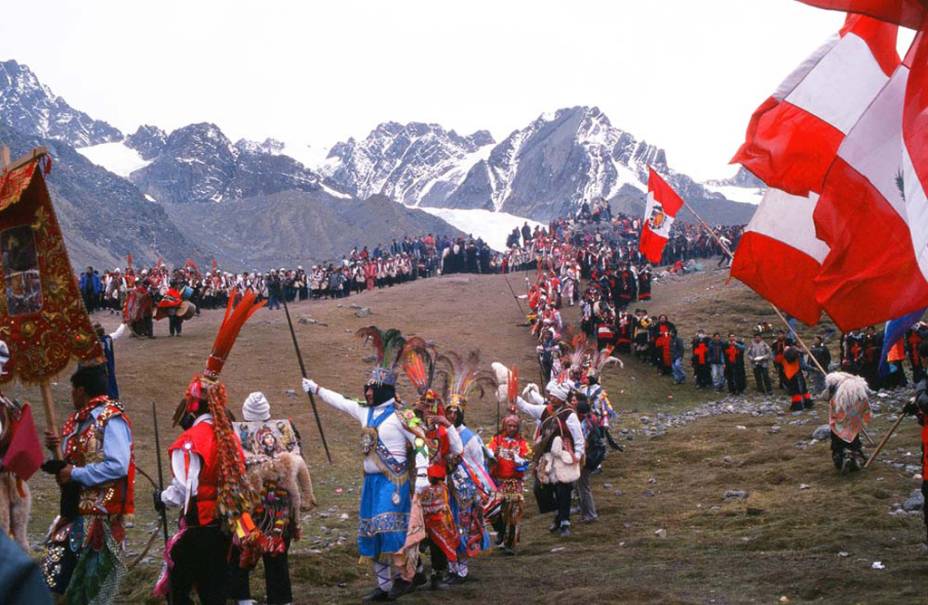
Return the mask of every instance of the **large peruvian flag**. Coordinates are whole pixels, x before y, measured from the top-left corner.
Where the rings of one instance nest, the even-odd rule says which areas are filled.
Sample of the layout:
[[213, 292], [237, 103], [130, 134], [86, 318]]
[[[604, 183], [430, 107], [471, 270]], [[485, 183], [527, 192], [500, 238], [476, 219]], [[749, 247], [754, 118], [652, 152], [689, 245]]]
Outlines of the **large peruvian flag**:
[[815, 193], [808, 197], [794, 196], [775, 189], [768, 189], [738, 244], [730, 273], [776, 306], [809, 325], [815, 324], [820, 318], [822, 308], [816, 301], [813, 281], [820, 271], [821, 264], [828, 252], [828, 246], [816, 237], [812, 214], [818, 197]]
[[845, 139], [827, 176], [814, 216], [817, 235], [831, 247], [816, 281], [817, 299], [843, 331], [898, 317], [928, 305], [928, 202], [925, 191], [928, 186], [928, 45], [922, 31], [918, 35], [903, 64], [896, 69], [889, 81]]
[[820, 192], [823, 179], [844, 138], [885, 84], [900, 61], [896, 49], [897, 26], [860, 15], [849, 15], [841, 31], [813, 53], [783, 81], [774, 93], [754, 113], [748, 126], [745, 142], [732, 159], [732, 163], [740, 163], [769, 186], [797, 196], [808, 196], [810, 192]]
[[640, 239], [639, 249], [651, 263], [656, 265], [660, 263], [664, 248], [669, 238], [671, 228], [677, 213], [684, 204], [683, 200], [673, 189], [654, 169], [649, 166], [649, 171], [647, 201], [644, 217], [644, 223]]
[[837, 10], [844, 12], [864, 14], [885, 21], [898, 24], [913, 29], [919, 29], [922, 23], [928, 14], [928, 2], [924, 0], [799, 0], [804, 3], [822, 8]]

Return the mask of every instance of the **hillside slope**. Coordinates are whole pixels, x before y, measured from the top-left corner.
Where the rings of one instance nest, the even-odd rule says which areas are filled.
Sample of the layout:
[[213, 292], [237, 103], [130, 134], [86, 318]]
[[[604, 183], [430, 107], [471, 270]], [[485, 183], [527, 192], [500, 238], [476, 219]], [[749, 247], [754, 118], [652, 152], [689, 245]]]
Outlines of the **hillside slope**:
[[[791, 602], [924, 604], [924, 562], [917, 547], [925, 532], [919, 514], [888, 514], [916, 485], [906, 465], [917, 465], [918, 428], [907, 420], [873, 469], [849, 478], [834, 473], [826, 442], [810, 441], [811, 431], [828, 417], [821, 403], [813, 413], [785, 414], [786, 396], [779, 392], [770, 400], [752, 395], [740, 400], [722, 400], [711, 414], [704, 405], [722, 398], [687, 385], [676, 388], [649, 367], [627, 358], [625, 369], [607, 369], [606, 385], [620, 416], [612, 431], [625, 440], [625, 453], [610, 453], [602, 473], [592, 477], [601, 521], [590, 525], [576, 523], [573, 537], [563, 540], [547, 533], [550, 515], [538, 516], [531, 493], [526, 494], [527, 517], [516, 557], [485, 555], [472, 562], [473, 581], [442, 593], [421, 592], [402, 599], [408, 604], [523, 603], [776, 603], [785, 595]], [[303, 538], [293, 544], [289, 558], [297, 604], [354, 603], [374, 583], [367, 565], [358, 565], [355, 543], [360, 478], [357, 423], [320, 403], [320, 415], [335, 463], [326, 464], [307, 400], [298, 390], [300, 378], [282, 311], [261, 311], [246, 325], [223, 372], [231, 410], [237, 414], [247, 394], [259, 389], [268, 396], [274, 417], [291, 417], [301, 431], [320, 508], [303, 516]], [[352, 334], [362, 325], [394, 326], [455, 350], [482, 349], [485, 364], [497, 359], [519, 367], [524, 380], [537, 380], [532, 341], [501, 275], [436, 278], [339, 300], [295, 304], [290, 309], [296, 320], [307, 315], [324, 323], [295, 325], [311, 377], [326, 386], [357, 397], [367, 376], [369, 351]], [[163, 447], [177, 436], [169, 419], [192, 374], [202, 367], [222, 313], [206, 312], [186, 324], [183, 338], [163, 338], [166, 326], [156, 326], [157, 340], [127, 339], [116, 344], [120, 389], [135, 429], [137, 463], [151, 475], [155, 470], [150, 401], [156, 401]], [[669, 314], [686, 338], [698, 327], [747, 335], [756, 320], [769, 318], [760, 299], [719, 271], [656, 283], [649, 312]], [[36, 502], [29, 533], [37, 544], [57, 508], [55, 484], [41, 473], [31, 483]], [[159, 527], [145, 496], [151, 488], [140, 476], [137, 486], [137, 517], [127, 545], [132, 557]], [[146, 601], [161, 563], [158, 545], [129, 576], [123, 595], [128, 602]], [[474, 398], [467, 406], [468, 425], [487, 436], [496, 428], [496, 402]], [[891, 423], [899, 397], [875, 398], [883, 406], [870, 431], [877, 440]], [[69, 407], [68, 387], [63, 380], [53, 386], [61, 418]], [[649, 439], [647, 432], [672, 412], [681, 424]], [[38, 401], [38, 390], [13, 387], [9, 395]], [[253, 596], [263, 598], [263, 571], [253, 574]], [[371, 317], [356, 318], [351, 303], [370, 307]], [[102, 313], [96, 317], [112, 330], [116, 319]], [[404, 378], [399, 393], [408, 401], [413, 395]], [[725, 498], [727, 490], [742, 490], [744, 496]], [[873, 561], [881, 561], [886, 569], [871, 570]], [[508, 276], [514, 288], [524, 276]]]
[[226, 201], [221, 204], [165, 204], [164, 208], [188, 238], [201, 243], [208, 258], [215, 256], [224, 269], [239, 271], [338, 260], [355, 246], [374, 248], [378, 243], [389, 244], [392, 238], [402, 239], [403, 235], [418, 236], [426, 233], [456, 235], [461, 233], [442, 220], [422, 211], [410, 209], [379, 196], [363, 201], [346, 201], [323, 192], [288, 191], [271, 195]]

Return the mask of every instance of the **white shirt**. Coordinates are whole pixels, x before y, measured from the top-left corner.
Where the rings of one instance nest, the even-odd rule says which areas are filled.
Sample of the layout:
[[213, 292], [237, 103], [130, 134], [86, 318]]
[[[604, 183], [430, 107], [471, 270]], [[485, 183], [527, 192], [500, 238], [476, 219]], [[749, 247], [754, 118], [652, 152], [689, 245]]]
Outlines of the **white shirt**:
[[[582, 430], [581, 424], [575, 412], [571, 411], [566, 420], [565, 423], [573, 439], [575, 456], [579, 459], [585, 453], [585, 441]], [[541, 418], [546, 406], [545, 404], [533, 404], [526, 401], [521, 397], [517, 397], [516, 402], [520, 410], [534, 418], [540, 427], [541, 422]]]
[[[173, 450], [171, 460], [173, 476], [172, 483], [161, 493], [161, 499], [166, 506], [174, 508], [183, 507], [185, 515], [191, 498], [197, 494], [198, 478], [202, 463], [201, 457], [187, 448]], [[212, 425], [212, 414], [203, 414], [196, 419], [192, 426], [196, 426], [202, 422], [208, 422]]]
[[[377, 429], [379, 438], [395, 460], [404, 463], [407, 459], [407, 443], [414, 444], [415, 440], [415, 435], [407, 430], [395, 413], [384, 420]], [[371, 408], [360, 404], [333, 391], [319, 387], [318, 392], [321, 399], [329, 405], [356, 418], [362, 427], [366, 427], [369, 413]], [[372, 474], [382, 472], [375, 461], [376, 452], [372, 451], [364, 459], [364, 472]], [[392, 399], [373, 408], [372, 419], [376, 419], [394, 400]], [[415, 464], [417, 471], [427, 469], [428, 460], [417, 453]]]

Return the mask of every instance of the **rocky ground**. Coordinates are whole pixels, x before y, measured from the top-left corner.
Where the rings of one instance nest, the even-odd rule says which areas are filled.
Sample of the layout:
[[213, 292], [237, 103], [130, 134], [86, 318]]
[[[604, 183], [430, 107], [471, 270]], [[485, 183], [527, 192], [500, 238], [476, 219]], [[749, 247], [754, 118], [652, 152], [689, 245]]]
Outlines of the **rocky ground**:
[[[810, 412], [789, 414], [785, 395], [730, 397], [673, 383], [634, 359], [626, 359], [625, 369], [610, 369], [604, 382], [621, 417], [613, 432], [623, 440], [625, 452], [611, 454], [593, 484], [601, 521], [576, 525], [574, 536], [564, 541], [546, 531], [550, 518], [536, 515], [530, 493], [522, 542], [515, 558], [491, 554], [473, 562], [474, 581], [446, 593], [419, 593], [402, 599], [410, 603], [462, 603], [476, 600], [503, 603], [586, 601], [592, 603], [927, 603], [928, 558], [920, 550], [926, 534], [913, 494], [919, 462], [918, 427], [905, 420], [877, 462], [867, 471], [841, 477], [832, 466], [826, 433], [827, 411], [821, 402]], [[302, 431], [319, 507], [303, 516], [303, 538], [292, 546], [291, 563], [296, 603], [353, 603], [373, 582], [368, 568], [358, 564], [354, 544], [360, 476], [356, 426], [328, 408], [319, 410], [335, 464], [326, 463], [308, 404], [298, 390], [299, 374], [282, 312], [261, 311], [245, 329], [223, 373], [235, 412], [250, 391], [264, 390], [276, 415], [291, 417]], [[363, 325], [395, 326], [454, 349], [481, 348], [485, 360], [517, 365], [528, 380], [537, 372], [530, 338], [502, 276], [457, 276], [425, 281], [347, 299], [294, 305], [291, 310], [311, 375], [323, 385], [356, 395], [365, 377], [367, 352], [351, 334]], [[150, 402], [156, 401], [163, 450], [176, 435], [169, 418], [190, 377], [202, 368], [221, 314], [208, 311], [186, 325], [183, 338], [168, 338], [159, 323], [155, 341], [131, 339], [116, 344], [120, 386], [134, 424], [138, 464], [156, 477]], [[700, 328], [747, 335], [757, 321], [769, 321], [773, 312], [745, 288], [725, 281], [724, 273], [708, 271], [658, 284], [649, 312], [669, 314], [685, 336]], [[158, 540], [134, 567], [124, 589], [124, 602], [145, 602], [159, 567], [160, 549]], [[148, 504], [151, 487], [140, 477], [137, 484], [138, 510], [128, 546], [131, 558], [139, 556], [157, 524]], [[43, 476], [31, 481], [36, 503], [30, 529], [36, 547], [56, 508], [57, 488]], [[878, 441], [892, 424], [909, 391], [875, 395], [871, 436]], [[470, 403], [468, 422], [487, 437], [494, 429], [497, 405], [489, 399]], [[54, 387], [60, 419], [66, 414], [68, 391], [64, 379]], [[252, 582], [255, 596], [264, 595], [261, 568]], [[14, 394], [38, 401], [37, 392], [15, 388]], [[116, 316], [98, 315], [107, 327], [116, 327]]]

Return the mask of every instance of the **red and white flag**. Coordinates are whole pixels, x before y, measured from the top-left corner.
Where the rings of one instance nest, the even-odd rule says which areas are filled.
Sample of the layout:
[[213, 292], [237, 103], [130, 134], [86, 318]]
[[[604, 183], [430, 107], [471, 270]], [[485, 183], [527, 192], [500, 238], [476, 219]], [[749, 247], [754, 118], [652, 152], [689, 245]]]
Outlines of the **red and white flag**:
[[653, 168], [649, 167], [648, 189], [647, 200], [639, 246], [640, 250], [652, 264], [659, 264], [666, 244], [669, 238], [671, 228], [677, 213], [684, 204], [683, 200], [673, 189]]
[[896, 49], [897, 26], [860, 15], [849, 15], [841, 31], [813, 53], [783, 81], [774, 93], [754, 113], [748, 126], [745, 142], [732, 159], [732, 163], [740, 163], [769, 186], [797, 196], [808, 196], [810, 192], [820, 192], [825, 175], [843, 139], [886, 83], [900, 61]]
[[928, 43], [923, 33], [918, 34], [905, 60], [842, 143], [835, 160], [827, 175], [814, 215], [817, 235], [831, 247], [815, 280], [818, 301], [843, 331], [898, 317], [928, 305], [928, 200], [925, 193], [928, 186]]
[[829, 250], [827, 245], [816, 237], [812, 215], [819, 195], [813, 193], [808, 197], [793, 196], [777, 189], [769, 188], [739, 241], [731, 267], [731, 275], [746, 284], [771, 303], [807, 324], [816, 324], [823, 310], [816, 300], [813, 281], [819, 273], [821, 265]]
[[877, 19], [901, 25], [913, 29], [919, 29], [923, 21], [928, 15], [928, 3], [924, 0], [800, 0], [801, 2], [817, 7], [867, 15]]

